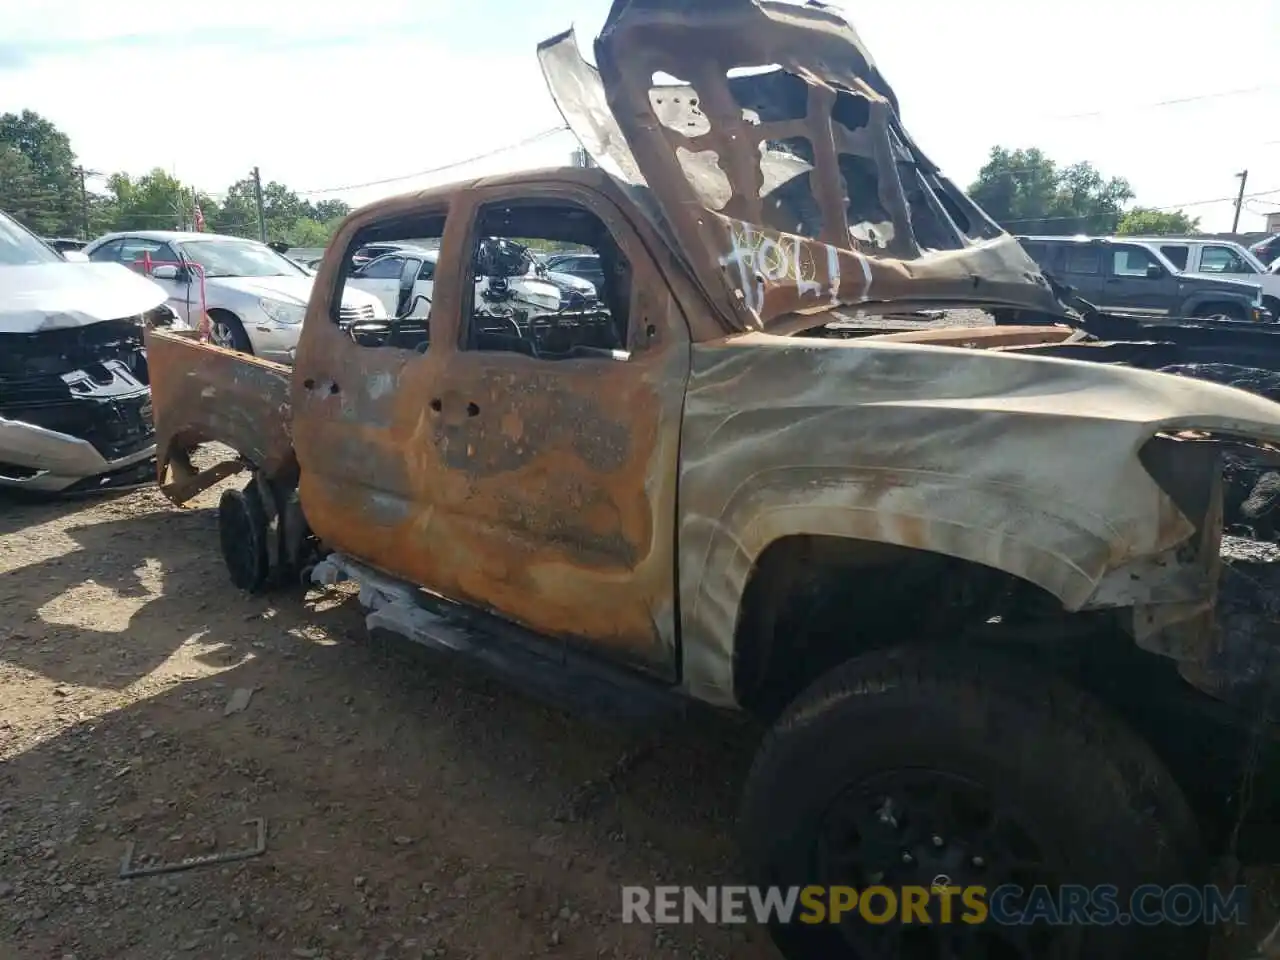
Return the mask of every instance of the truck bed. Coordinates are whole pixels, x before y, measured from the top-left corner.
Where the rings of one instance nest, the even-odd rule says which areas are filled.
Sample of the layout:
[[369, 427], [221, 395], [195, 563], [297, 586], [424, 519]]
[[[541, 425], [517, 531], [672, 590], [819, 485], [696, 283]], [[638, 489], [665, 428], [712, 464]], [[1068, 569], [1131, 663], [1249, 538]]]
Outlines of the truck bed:
[[[179, 504], [235, 470], [246, 460], [271, 477], [293, 468], [290, 393], [292, 372], [290, 367], [198, 341], [193, 334], [148, 330], [146, 340], [155, 421], [158, 478], [167, 497]], [[240, 460], [195, 473], [186, 455], [197, 443], [222, 442], [240, 453]]]

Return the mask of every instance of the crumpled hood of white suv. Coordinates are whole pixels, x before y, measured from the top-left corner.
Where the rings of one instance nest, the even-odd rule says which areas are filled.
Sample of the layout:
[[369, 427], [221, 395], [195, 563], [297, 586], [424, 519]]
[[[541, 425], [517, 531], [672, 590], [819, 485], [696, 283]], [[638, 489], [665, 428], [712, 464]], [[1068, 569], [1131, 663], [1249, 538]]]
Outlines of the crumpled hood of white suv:
[[0, 267], [0, 333], [30, 333], [95, 324], [104, 321], [135, 317], [164, 303], [167, 292], [157, 284], [115, 263], [54, 262], [41, 264]]

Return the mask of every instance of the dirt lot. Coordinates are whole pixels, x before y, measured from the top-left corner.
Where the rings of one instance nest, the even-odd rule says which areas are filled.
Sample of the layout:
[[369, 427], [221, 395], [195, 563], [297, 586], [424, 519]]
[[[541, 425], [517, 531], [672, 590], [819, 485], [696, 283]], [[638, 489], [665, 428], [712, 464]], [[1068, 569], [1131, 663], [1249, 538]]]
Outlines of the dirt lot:
[[[547, 708], [416, 648], [372, 644], [354, 598], [312, 591], [252, 600], [230, 589], [218, 557], [213, 490], [181, 512], [148, 489], [109, 500], [50, 505], [0, 503], [0, 955], [8, 960], [329, 957], [774, 957], [761, 930], [702, 927], [659, 929], [618, 923], [621, 883], [715, 883], [736, 875], [730, 826], [757, 734], [713, 717], [689, 717], [697, 733], [667, 735], [658, 751], [603, 783], [637, 741]], [[123, 882], [116, 877], [126, 842], [165, 861], [251, 842], [242, 820], [266, 817], [269, 849], [260, 859]], [[247, 710], [223, 715], [236, 690], [253, 690]]]
[[[112, 498], [49, 505], [0, 501], [0, 960], [231, 958], [630, 957], [775, 959], [761, 929], [711, 926], [652, 928], [619, 923], [620, 884], [721, 884], [737, 877], [730, 826], [759, 732], [694, 709], [649, 752], [634, 737], [555, 711], [411, 645], [371, 642], [353, 595], [316, 591], [250, 599], [229, 587], [217, 551], [214, 489], [180, 512], [150, 489]], [[252, 816], [268, 820], [268, 851], [260, 859], [123, 882], [116, 875], [129, 840], [143, 863], [243, 847], [252, 839], [241, 823]], [[1253, 937], [1236, 936], [1214, 956], [1241, 957]], [[1258, 914], [1273, 913], [1269, 884], [1258, 883]], [[251, 692], [247, 708], [227, 714], [227, 705]]]

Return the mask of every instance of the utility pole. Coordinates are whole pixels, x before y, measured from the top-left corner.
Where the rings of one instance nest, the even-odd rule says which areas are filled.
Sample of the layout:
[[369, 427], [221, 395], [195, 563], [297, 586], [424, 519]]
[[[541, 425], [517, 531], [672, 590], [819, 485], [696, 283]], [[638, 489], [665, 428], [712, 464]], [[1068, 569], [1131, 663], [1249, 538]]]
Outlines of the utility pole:
[[255, 166], [252, 171], [252, 178], [254, 183], [255, 199], [260, 238], [261, 242], [266, 243], [267, 237], [261, 181], [259, 168]]
[[81, 165], [74, 168], [74, 172], [78, 175], [80, 184], [82, 227], [85, 241], [91, 240], [90, 231], [89, 206], [87, 194], [86, 180], [87, 176], [99, 176], [98, 171], [87, 170]]
[[1231, 231], [1233, 235], [1237, 232], [1248, 174], [1248, 170], [1246, 169], [1235, 175], [1240, 180], [1240, 184], [1237, 198], [1235, 204], [1233, 223]]

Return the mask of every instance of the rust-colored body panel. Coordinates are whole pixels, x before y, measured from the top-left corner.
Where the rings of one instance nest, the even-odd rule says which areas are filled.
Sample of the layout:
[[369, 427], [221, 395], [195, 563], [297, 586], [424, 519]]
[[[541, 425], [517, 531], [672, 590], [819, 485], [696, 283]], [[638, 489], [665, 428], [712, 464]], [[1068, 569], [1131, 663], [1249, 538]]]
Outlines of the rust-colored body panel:
[[[1181, 567], [1162, 555], [1194, 534], [1193, 525], [1143, 467], [1137, 452], [1155, 434], [1189, 428], [1280, 441], [1280, 404], [1215, 384], [1121, 367], [871, 338], [822, 340], [743, 334], [694, 347], [682, 435], [679, 556], [684, 683], [702, 699], [731, 704], [735, 631], [749, 577], [768, 545], [788, 536], [831, 536], [905, 547], [967, 559], [1039, 585], [1072, 611], [1100, 602], [1130, 580], [1131, 566], [1142, 559], [1163, 558], [1162, 603], [1188, 617], [1213, 596], [1209, 568]], [[1132, 630], [1141, 642], [1147, 627], [1135, 616]], [[1153, 587], [1144, 581], [1140, 593], [1153, 603]]]
[[[316, 534], [376, 567], [457, 600], [484, 606], [546, 635], [584, 638], [663, 676], [675, 675], [674, 523], [680, 421], [690, 333], [674, 289], [695, 301], [678, 271], [664, 272], [648, 250], [663, 248], [644, 224], [627, 218], [602, 173], [583, 171], [505, 178], [374, 206], [345, 224], [332, 248], [343, 251], [362, 226], [411, 212], [449, 212], [435, 277], [430, 346], [426, 353], [359, 347], [328, 319], [334, 279], [331, 257], [322, 269], [298, 355], [293, 404], [303, 507]], [[629, 355], [624, 359], [573, 359], [548, 362], [517, 354], [458, 350], [459, 328], [473, 214], [480, 204], [518, 198], [572, 201], [599, 215], [625, 253], [633, 271]]]
[[292, 419], [290, 406], [291, 370], [279, 364], [218, 347], [178, 333], [147, 329], [146, 340], [155, 420], [158, 477], [174, 502], [182, 502], [228, 473], [224, 467], [200, 480], [186, 475], [175, 476], [171, 484], [165, 484], [170, 465], [185, 467], [183, 452], [198, 443], [214, 441], [228, 445], [254, 466], [271, 476], [285, 476], [295, 469], [291, 435]]

